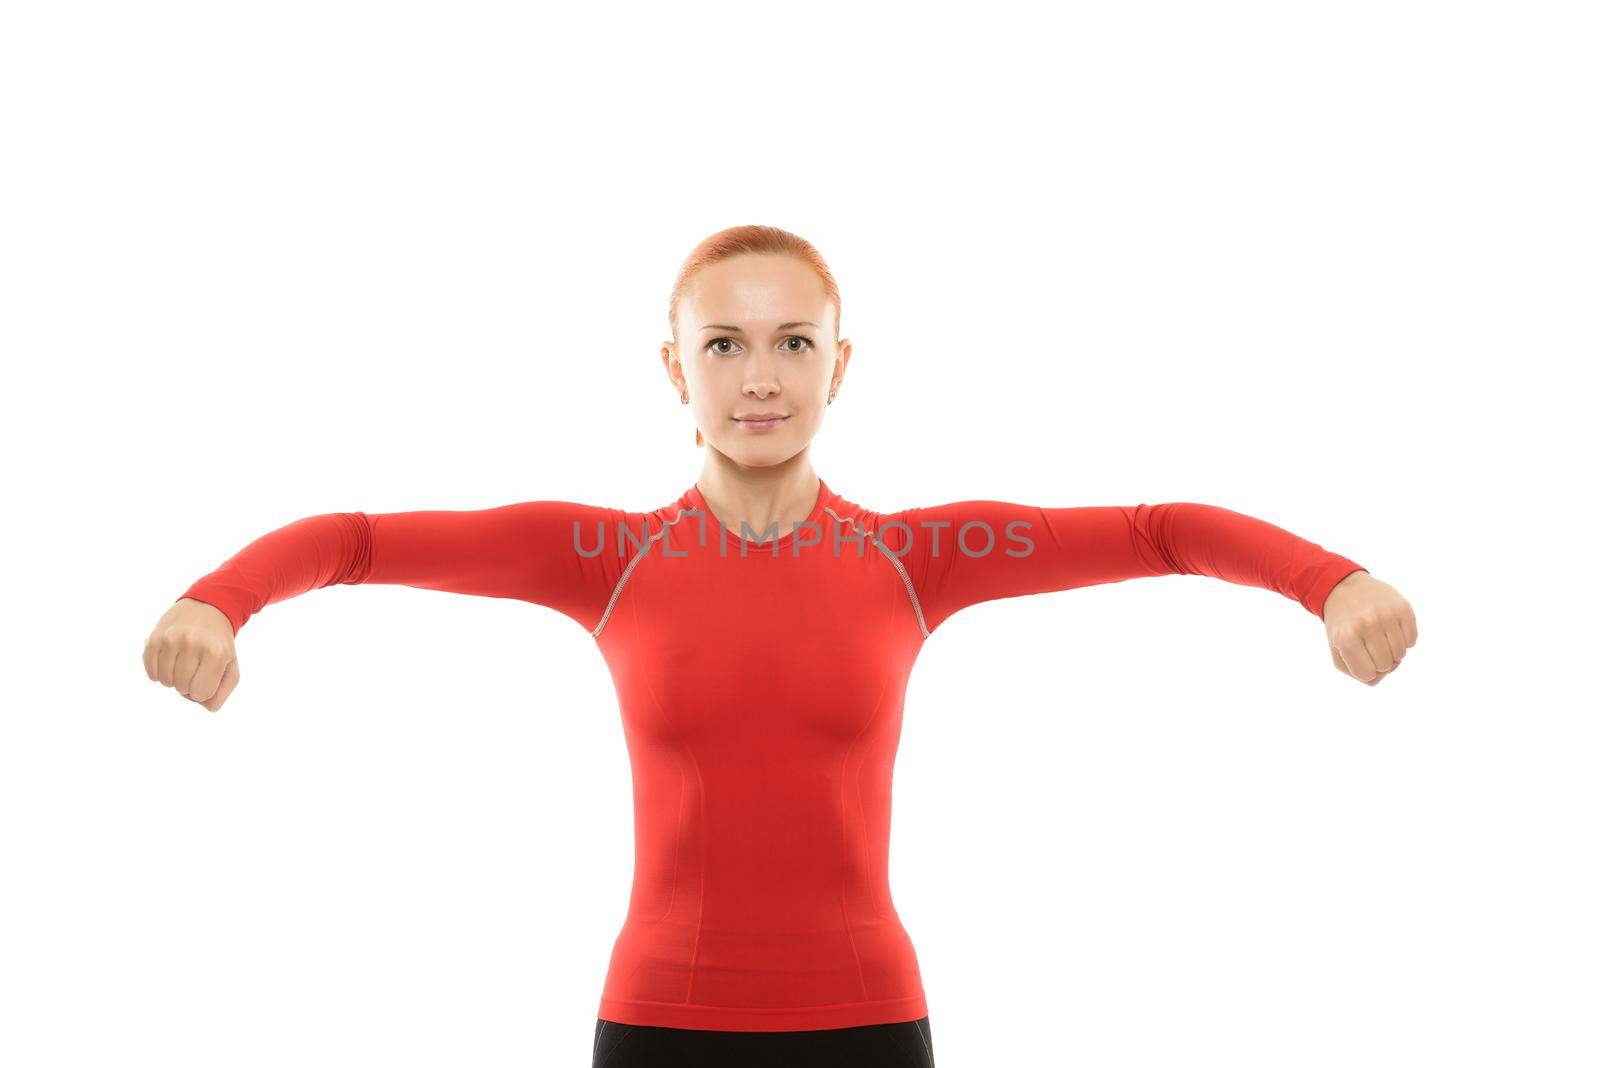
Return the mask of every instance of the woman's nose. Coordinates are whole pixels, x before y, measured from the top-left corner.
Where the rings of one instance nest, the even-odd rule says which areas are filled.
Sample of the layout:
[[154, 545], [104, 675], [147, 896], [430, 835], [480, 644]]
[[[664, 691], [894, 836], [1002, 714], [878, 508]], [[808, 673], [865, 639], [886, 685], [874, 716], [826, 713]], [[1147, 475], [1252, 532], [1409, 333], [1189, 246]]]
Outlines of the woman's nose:
[[772, 367], [754, 362], [750, 367], [746, 377], [744, 389], [746, 393], [753, 393], [763, 398], [781, 390], [777, 375]]

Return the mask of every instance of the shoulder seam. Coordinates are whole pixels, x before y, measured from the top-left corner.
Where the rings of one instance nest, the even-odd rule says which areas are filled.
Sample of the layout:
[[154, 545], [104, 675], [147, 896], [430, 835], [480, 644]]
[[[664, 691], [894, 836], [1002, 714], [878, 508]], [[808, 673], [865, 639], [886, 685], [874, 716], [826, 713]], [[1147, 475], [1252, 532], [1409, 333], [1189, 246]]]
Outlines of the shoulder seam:
[[629, 577], [639, 562], [647, 553], [651, 544], [666, 536], [667, 528], [678, 523], [686, 510], [680, 507], [676, 516], [671, 521], [663, 521], [661, 529], [656, 533], [648, 537], [637, 553], [630, 559], [615, 585], [607, 605], [598, 623], [590, 632], [591, 637], [598, 638], [607, 623]]
[[874, 529], [862, 527], [853, 516], [843, 518], [829, 506], [824, 510], [840, 523], [849, 523], [857, 532], [866, 536], [871, 542], [889, 561], [901, 577], [911, 602], [919, 629], [924, 639], [930, 637], [930, 632], [927, 628], [918, 596], [913, 583], [900, 559], [889, 551], [882, 543]]

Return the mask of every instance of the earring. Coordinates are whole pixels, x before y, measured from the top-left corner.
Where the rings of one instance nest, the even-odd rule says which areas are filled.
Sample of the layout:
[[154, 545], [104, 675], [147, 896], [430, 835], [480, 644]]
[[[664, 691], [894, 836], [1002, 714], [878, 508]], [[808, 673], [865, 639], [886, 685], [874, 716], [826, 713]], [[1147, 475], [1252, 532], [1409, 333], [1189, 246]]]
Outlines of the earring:
[[833, 403], [836, 396], [837, 390], [830, 392], [828, 399], [829, 404]]
[[[703, 438], [700, 431], [697, 426], [695, 433], [695, 443], [697, 447], [702, 447], [704, 443]], [[685, 405], [690, 404], [690, 398], [686, 392], [680, 395], [681, 402]]]

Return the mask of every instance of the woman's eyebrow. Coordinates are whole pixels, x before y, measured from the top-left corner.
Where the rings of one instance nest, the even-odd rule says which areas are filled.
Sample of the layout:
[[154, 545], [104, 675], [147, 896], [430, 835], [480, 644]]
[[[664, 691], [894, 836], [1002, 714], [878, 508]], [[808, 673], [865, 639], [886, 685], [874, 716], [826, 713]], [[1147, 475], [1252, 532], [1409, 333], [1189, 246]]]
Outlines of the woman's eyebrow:
[[[719, 324], [710, 324], [701, 328], [705, 330], [719, 330], [731, 332], [743, 332], [739, 326]], [[781, 324], [776, 328], [780, 330], [798, 326], [809, 326], [815, 329], [817, 324], [806, 321], [795, 321]]]

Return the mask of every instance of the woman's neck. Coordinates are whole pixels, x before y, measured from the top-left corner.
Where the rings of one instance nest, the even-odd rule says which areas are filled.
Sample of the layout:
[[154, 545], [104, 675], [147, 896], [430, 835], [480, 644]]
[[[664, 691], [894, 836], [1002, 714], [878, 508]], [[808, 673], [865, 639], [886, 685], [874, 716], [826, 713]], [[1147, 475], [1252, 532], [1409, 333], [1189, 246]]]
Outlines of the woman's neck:
[[807, 449], [781, 464], [765, 467], [751, 467], [738, 464], [714, 450], [708, 450], [705, 464], [696, 484], [712, 515], [707, 520], [719, 522], [732, 533], [743, 536], [747, 528], [752, 536], [746, 539], [758, 544], [768, 540], [760, 536], [776, 524], [780, 538], [809, 517], [820, 494], [820, 480], [811, 467]]

